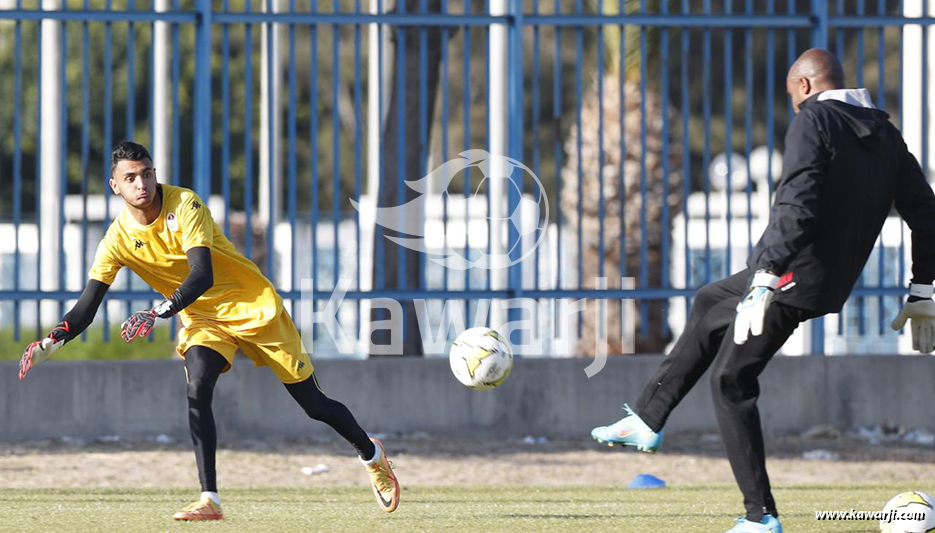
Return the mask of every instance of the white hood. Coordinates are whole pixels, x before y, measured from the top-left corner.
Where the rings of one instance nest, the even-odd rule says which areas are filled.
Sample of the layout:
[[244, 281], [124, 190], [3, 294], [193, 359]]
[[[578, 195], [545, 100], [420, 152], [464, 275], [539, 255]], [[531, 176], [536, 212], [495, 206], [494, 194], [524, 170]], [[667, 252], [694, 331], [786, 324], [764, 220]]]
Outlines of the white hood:
[[869, 91], [863, 87], [856, 89], [846, 89], [830, 90], [820, 93], [817, 99], [818, 101], [829, 100], [835, 100], [859, 107], [874, 109], [876, 108], [872, 101]]

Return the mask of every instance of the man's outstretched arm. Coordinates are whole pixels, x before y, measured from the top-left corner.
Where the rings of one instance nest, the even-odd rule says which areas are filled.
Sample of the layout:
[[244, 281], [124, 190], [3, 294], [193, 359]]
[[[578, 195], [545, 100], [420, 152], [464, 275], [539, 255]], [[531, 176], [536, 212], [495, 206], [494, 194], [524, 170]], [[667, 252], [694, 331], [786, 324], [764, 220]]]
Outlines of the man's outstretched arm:
[[901, 142], [901, 151], [900, 170], [895, 197], [895, 207], [910, 228], [912, 247], [912, 282], [918, 284], [931, 284], [935, 278], [935, 196], [916, 159], [908, 150], [904, 142]]
[[79, 299], [58, 325], [52, 330], [46, 338], [29, 344], [21, 357], [19, 378], [23, 380], [31, 368], [49, 358], [51, 354], [65, 343], [81, 334], [92, 322], [109, 286], [101, 281], [90, 279]]
[[170, 318], [195, 301], [213, 286], [213, 271], [210, 248], [201, 246], [189, 249], [186, 253], [190, 271], [187, 277], [174, 293], [167, 299], [153, 308], [135, 313], [124, 322], [121, 329], [121, 336], [127, 343], [140, 336], [145, 337], [150, 333], [154, 326], [156, 318]]
[[932, 299], [933, 291], [932, 283], [935, 278], [935, 196], [924, 175], [917, 161], [902, 141], [901, 146], [899, 179], [895, 196], [895, 207], [911, 229], [912, 249], [912, 279], [909, 299], [891, 326], [895, 330], [902, 329], [909, 321], [912, 338], [913, 349], [925, 353], [935, 352], [935, 303]]

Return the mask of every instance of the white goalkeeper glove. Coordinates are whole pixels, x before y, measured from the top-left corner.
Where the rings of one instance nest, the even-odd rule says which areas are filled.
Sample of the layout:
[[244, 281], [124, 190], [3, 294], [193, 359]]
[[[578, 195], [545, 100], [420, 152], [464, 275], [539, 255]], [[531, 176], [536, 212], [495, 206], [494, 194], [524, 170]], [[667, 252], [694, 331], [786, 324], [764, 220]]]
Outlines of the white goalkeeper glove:
[[734, 325], [734, 342], [740, 346], [748, 340], [748, 335], [759, 336], [762, 332], [766, 311], [770, 304], [779, 281], [779, 277], [765, 270], [758, 270], [751, 281], [750, 290], [737, 306], [737, 312]]
[[70, 327], [67, 321], [63, 321], [54, 328], [46, 338], [29, 344], [24, 351], [20, 363], [19, 379], [24, 380], [27, 374], [34, 366], [47, 360], [51, 355], [55, 351], [63, 345], [68, 339], [70, 335]]
[[910, 284], [910, 295], [923, 299], [907, 302], [893, 321], [891, 325], [892, 329], [900, 331], [909, 320], [913, 349], [922, 353], [932, 353], [935, 349], [935, 302], [931, 298], [933, 294], [933, 286], [929, 284]]

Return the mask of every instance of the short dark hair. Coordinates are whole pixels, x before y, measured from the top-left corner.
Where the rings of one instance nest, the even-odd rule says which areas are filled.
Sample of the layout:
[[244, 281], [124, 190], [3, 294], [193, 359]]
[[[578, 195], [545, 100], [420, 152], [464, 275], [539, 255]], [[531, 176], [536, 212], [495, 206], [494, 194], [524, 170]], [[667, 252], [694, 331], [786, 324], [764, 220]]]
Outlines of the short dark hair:
[[112, 153], [112, 157], [111, 172], [113, 172], [119, 161], [125, 160], [136, 161], [141, 161], [145, 159], [152, 161], [152, 157], [145, 147], [132, 141], [123, 141], [116, 146]]

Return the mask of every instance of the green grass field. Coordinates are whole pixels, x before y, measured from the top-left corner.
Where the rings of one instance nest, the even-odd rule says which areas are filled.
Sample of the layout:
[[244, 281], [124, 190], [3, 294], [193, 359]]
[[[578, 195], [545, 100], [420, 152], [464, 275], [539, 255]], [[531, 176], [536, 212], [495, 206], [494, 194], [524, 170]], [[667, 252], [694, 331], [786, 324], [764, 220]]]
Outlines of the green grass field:
[[[404, 489], [402, 502], [397, 512], [387, 516], [378, 509], [366, 487], [287, 489], [234, 489], [223, 492], [226, 520], [212, 523], [174, 523], [170, 515], [190, 501], [194, 495], [190, 489], [140, 490], [0, 490], [0, 531], [33, 532], [65, 531], [124, 532], [129, 531], [296, 532], [426, 531], [515, 532], [523, 531], [722, 532], [732, 526], [732, 519], [743, 508], [737, 488], [723, 484], [633, 491], [611, 486], [539, 487], [527, 486], [413, 487]], [[903, 485], [823, 486], [782, 486], [775, 489], [786, 532], [878, 532], [878, 523], [870, 521], [816, 521], [815, 510], [879, 510], [891, 496], [910, 488]]]

